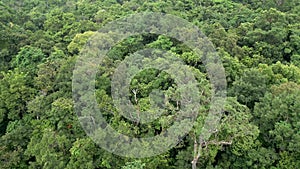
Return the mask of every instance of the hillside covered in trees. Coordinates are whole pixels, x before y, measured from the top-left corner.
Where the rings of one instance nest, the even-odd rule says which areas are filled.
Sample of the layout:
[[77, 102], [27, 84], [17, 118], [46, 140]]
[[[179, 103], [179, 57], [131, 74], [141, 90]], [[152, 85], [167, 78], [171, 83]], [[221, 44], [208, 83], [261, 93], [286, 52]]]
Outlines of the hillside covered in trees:
[[[0, 169], [76, 169], [179, 169], [194, 168], [221, 169], [225, 168], [286, 169], [300, 169], [300, 0], [294, 0], [122, 0], [49, 0], [45, 1], [31, 0], [0, 0]], [[162, 133], [173, 125], [177, 110], [185, 106], [178, 102], [178, 95], [177, 91], [181, 89], [172, 76], [165, 72], [154, 69], [147, 69], [139, 72], [131, 79], [129, 88], [131, 92], [129, 98], [134, 108], [140, 111], [156, 111], [151, 105], [150, 98], [155, 90], [163, 91], [169, 98], [165, 105], [160, 117], [150, 123], [132, 122], [121, 115], [115, 107], [112, 89], [112, 75], [120, 62], [130, 55], [142, 49], [153, 48], [165, 50], [180, 58], [192, 70], [198, 85], [200, 106], [193, 128], [179, 142], [175, 147], [159, 155], [142, 158], [123, 157], [107, 151], [99, 146], [84, 130], [75, 111], [74, 98], [73, 72], [77, 61], [90, 38], [99, 30], [112, 21], [143, 12], [155, 12], [173, 15], [186, 20], [196, 26], [213, 44], [220, 58], [225, 71], [227, 96], [218, 126], [208, 139], [198, 139], [210, 108], [212, 94], [209, 76], [199, 56], [183, 43], [168, 36], [156, 34], [143, 34], [130, 36], [111, 48], [103, 64], [98, 65], [94, 92], [101, 115], [115, 131], [131, 137], [151, 137]], [[104, 36], [100, 37], [109, 43], [115, 36]], [[147, 62], [147, 59], [137, 59], [136, 62]]]

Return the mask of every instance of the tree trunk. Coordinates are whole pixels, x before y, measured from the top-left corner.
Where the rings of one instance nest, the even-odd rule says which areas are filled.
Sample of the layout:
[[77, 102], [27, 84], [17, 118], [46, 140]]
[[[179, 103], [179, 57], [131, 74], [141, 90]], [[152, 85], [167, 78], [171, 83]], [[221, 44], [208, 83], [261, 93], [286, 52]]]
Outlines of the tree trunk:
[[197, 169], [197, 164], [198, 158], [194, 158], [192, 162], [192, 169]]

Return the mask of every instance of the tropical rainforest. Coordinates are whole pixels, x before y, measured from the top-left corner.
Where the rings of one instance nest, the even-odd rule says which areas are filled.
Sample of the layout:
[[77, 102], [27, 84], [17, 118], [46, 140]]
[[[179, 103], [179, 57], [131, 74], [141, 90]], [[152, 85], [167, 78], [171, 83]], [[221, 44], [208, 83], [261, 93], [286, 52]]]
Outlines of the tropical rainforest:
[[[0, 169], [7, 169], [76, 169], [177, 169], [196, 168], [219, 169], [223, 168], [290, 169], [300, 168], [300, 0], [117, 0], [0, 0]], [[197, 110], [199, 114], [193, 127], [176, 146], [159, 155], [143, 158], [134, 158], [119, 156], [100, 147], [84, 130], [75, 112], [72, 91], [72, 81], [75, 64], [90, 37], [105, 25], [115, 20], [142, 12], [156, 12], [174, 15], [196, 25], [213, 44], [221, 60], [225, 70], [227, 90], [226, 102], [221, 113], [220, 123], [207, 140], [197, 139], [210, 108], [211, 88], [209, 79], [200, 57], [179, 41], [164, 35], [138, 35], [129, 37], [112, 47], [104, 64], [99, 65], [95, 85], [95, 94], [99, 108], [107, 122], [116, 131], [132, 137], [151, 137], [172, 126], [175, 113], [181, 106], [176, 99], [176, 91], [178, 87], [168, 73], [154, 69], [147, 69], [139, 72], [130, 82], [130, 99], [134, 107], [141, 110], [156, 111], [151, 109], [149, 98], [151, 91], [158, 89], [169, 95], [170, 100], [159, 118], [148, 124], [142, 124], [131, 121], [123, 117], [114, 106], [111, 88], [111, 76], [118, 64], [132, 53], [147, 48], [156, 48], [170, 51], [192, 69], [199, 86], [201, 107]], [[102, 37], [109, 41], [109, 37]]]

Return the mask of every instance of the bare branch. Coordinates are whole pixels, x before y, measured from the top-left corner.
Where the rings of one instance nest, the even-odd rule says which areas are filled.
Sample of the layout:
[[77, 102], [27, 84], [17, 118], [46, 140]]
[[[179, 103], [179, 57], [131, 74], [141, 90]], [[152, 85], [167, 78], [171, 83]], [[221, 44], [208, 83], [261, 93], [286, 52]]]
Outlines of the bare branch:
[[232, 140], [230, 141], [219, 141], [211, 140], [213, 141], [209, 141], [208, 144], [209, 146], [209, 144], [218, 145], [231, 145], [232, 144]]

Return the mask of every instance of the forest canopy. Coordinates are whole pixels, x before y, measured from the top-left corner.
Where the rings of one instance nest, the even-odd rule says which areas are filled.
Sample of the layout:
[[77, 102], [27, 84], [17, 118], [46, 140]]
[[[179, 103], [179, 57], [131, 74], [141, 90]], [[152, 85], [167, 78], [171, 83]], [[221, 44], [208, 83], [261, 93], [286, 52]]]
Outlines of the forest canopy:
[[[290, 169], [300, 168], [300, 0], [148, 0], [144, 1], [134, 0], [49, 0], [45, 1], [31, 0], [18, 1], [0, 0], [0, 168], [5, 169], [17, 168], [70, 169], [78, 168], [97, 169], [164, 169], [205, 168], [210, 169], [233, 168], [257, 168]], [[173, 56], [181, 60], [193, 74], [197, 91], [191, 92], [199, 97], [198, 102], [201, 106], [196, 110], [198, 114], [191, 130], [181, 138], [176, 146], [165, 152], [158, 155], [139, 159], [120, 156], [101, 148], [85, 131], [77, 115], [74, 97], [73, 72], [83, 51], [97, 32], [113, 21], [143, 12], [154, 12], [172, 15], [183, 19], [196, 26], [208, 39], [213, 45], [225, 71], [226, 89], [227, 93], [218, 126], [207, 139], [201, 138], [202, 128], [210, 111], [214, 87], [210, 83], [211, 78], [200, 56], [185, 44], [169, 36], [156, 34], [146, 34], [132, 35], [113, 46], [108, 53], [102, 64], [96, 66], [95, 90], [94, 94], [97, 101], [97, 107], [102, 113], [102, 118], [116, 131], [130, 137], [151, 137], [163, 133], [175, 124], [176, 115], [185, 105], [179, 101], [178, 91], [185, 90], [176, 83], [176, 79], [165, 71], [150, 68], [137, 72], [130, 81], [128, 99], [135, 110], [154, 114], [158, 109], [152, 107], [154, 97], [154, 104], [164, 103], [164, 109], [160, 112], [161, 116], [150, 123], [143, 123], [138, 120], [131, 121], [124, 117], [115, 106], [114, 93], [112, 88], [114, 72], [121, 62], [138, 51], [149, 48], [167, 51]], [[117, 38], [115, 33], [100, 34], [98, 38], [109, 45]], [[138, 58], [135, 63], [148, 63], [147, 58]], [[153, 91], [160, 91], [166, 95], [163, 99]], [[88, 93], [78, 93], [89, 100]], [[180, 76], [188, 76], [183, 72], [175, 72]], [[166, 63], [158, 59], [156, 64]], [[130, 68], [138, 70], [133, 63]], [[81, 81], [89, 79], [83, 75]], [[165, 23], [166, 28], [171, 23]]]

